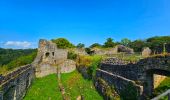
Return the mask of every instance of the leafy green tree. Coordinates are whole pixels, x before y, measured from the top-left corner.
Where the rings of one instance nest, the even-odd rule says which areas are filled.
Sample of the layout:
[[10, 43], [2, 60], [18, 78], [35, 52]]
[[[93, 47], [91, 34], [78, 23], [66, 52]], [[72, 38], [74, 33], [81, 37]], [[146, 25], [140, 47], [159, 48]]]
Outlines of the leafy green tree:
[[129, 47], [133, 48], [135, 52], [141, 52], [143, 48], [148, 46], [145, 41], [141, 40], [136, 40], [134, 41], [130, 43], [129, 42]]
[[66, 39], [64, 38], [60, 38], [56, 39], [52, 39], [52, 42], [56, 43], [57, 47], [60, 48], [64, 49], [69, 48], [74, 48], [75, 46]]
[[84, 48], [86, 46], [84, 44], [80, 43], [75, 47], [80, 48]]
[[109, 47], [113, 47], [117, 44], [115, 44], [113, 39], [111, 38], [107, 38], [107, 40], [104, 44], [104, 47], [108, 48]]
[[132, 41], [127, 38], [123, 38], [125, 39], [122, 39], [120, 43], [125, 46], [129, 46], [127, 45]]
[[103, 46], [102, 45], [98, 43], [95, 43], [91, 45], [90, 48], [99, 47], [99, 48]]

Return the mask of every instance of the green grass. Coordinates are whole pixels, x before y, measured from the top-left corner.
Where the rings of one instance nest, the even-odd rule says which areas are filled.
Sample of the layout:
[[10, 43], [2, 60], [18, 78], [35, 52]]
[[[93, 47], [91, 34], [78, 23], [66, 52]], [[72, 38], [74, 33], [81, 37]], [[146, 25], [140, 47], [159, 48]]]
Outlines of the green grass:
[[25, 100], [62, 100], [61, 92], [59, 90], [58, 83], [56, 79], [56, 75], [54, 74], [52, 74], [45, 77], [41, 78], [39, 78], [35, 79], [33, 82], [33, 83], [29, 89], [24, 99]]
[[[157, 96], [162, 93], [169, 89], [170, 89], [170, 77], [168, 77], [162, 82], [161, 83], [154, 91], [154, 96]], [[167, 96], [161, 99], [162, 100], [168, 100]]]
[[63, 85], [64, 85], [66, 93], [66, 95], [70, 97], [71, 99], [72, 100], [76, 100], [77, 97], [81, 95], [83, 95], [85, 100], [103, 100], [102, 96], [99, 95], [97, 91], [96, 92], [94, 85], [93, 87], [93, 82], [90, 80], [88, 80], [84, 79], [78, 71], [74, 71], [74, 72], [63, 74], [61, 76], [61, 80]]

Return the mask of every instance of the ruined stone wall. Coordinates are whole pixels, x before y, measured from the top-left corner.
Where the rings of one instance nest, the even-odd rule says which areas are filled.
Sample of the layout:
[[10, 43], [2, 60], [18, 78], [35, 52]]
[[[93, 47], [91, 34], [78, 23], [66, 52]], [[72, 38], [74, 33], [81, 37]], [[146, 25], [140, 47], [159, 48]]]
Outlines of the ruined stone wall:
[[[125, 89], [129, 87], [128, 86], [129, 84], [133, 85], [133, 86], [135, 90], [132, 91], [136, 91], [137, 95], [137, 98], [141, 98], [141, 96], [143, 92], [143, 87], [139, 85], [138, 85], [133, 81], [131, 80], [118, 75], [113, 74], [103, 70], [98, 69], [96, 73], [96, 77], [99, 78], [101, 78], [105, 80], [110, 86], [114, 86], [114, 87], [116, 90], [118, 94], [122, 94], [120, 93], [125, 90]], [[98, 89], [99, 88], [98, 85], [99, 85], [97, 81], [95, 84], [95, 85]], [[129, 92], [131, 91], [133, 90], [129, 90]]]
[[[59, 72], [56, 70], [60, 70], [62, 72], [60, 73], [70, 72], [76, 69], [76, 63], [75, 65], [74, 61], [71, 61], [67, 59], [68, 51], [69, 50], [63, 49], [58, 49], [55, 43], [53, 43], [53, 42], [42, 39], [39, 42], [39, 44], [38, 53], [36, 58], [33, 63], [36, 67], [36, 77], [41, 77], [51, 74]], [[61, 68], [58, 68], [59, 67]]]
[[2, 76], [2, 78], [0, 80], [0, 100], [22, 100], [22, 99], [24, 96], [27, 90], [35, 76], [34, 73], [34, 67], [31, 65], [27, 65], [23, 66], [17, 69], [12, 72], [7, 74], [8, 75]]
[[[143, 96], [144, 95], [152, 96], [151, 95], [154, 88], [155, 87], [159, 85], [160, 83], [164, 78], [161, 76], [160, 75], [166, 76], [170, 76], [170, 55], [158, 55], [156, 56], [155, 56], [139, 60], [138, 62], [132, 63], [128, 63], [114, 58], [110, 58], [107, 60], [101, 63], [100, 68], [100, 69], [112, 74], [113, 74], [129, 79], [134, 81], [138, 84], [142, 85], [144, 88]], [[154, 76], [154, 74], [158, 74], [160, 76]], [[106, 80], [107, 78], [105, 77], [104, 79]], [[103, 77], [102, 75], [101, 77]]]

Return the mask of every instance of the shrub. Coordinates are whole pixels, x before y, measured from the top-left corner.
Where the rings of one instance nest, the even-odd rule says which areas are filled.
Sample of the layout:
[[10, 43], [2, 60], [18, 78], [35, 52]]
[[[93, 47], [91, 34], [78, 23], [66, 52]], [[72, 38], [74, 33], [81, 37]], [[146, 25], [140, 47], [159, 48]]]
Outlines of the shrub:
[[68, 52], [67, 58], [72, 60], [76, 60], [77, 58], [77, 54], [76, 54], [73, 52]]

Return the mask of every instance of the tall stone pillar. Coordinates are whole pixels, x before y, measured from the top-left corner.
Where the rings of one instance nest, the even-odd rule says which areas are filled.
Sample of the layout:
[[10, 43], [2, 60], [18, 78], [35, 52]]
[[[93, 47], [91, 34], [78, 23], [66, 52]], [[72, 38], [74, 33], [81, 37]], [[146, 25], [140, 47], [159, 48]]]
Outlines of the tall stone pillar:
[[151, 96], [153, 92], [154, 86], [154, 81], [153, 74], [151, 73], [147, 73], [146, 76], [144, 86], [144, 92], [147, 96]]

